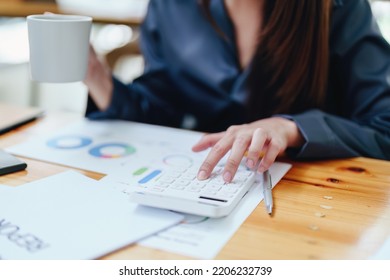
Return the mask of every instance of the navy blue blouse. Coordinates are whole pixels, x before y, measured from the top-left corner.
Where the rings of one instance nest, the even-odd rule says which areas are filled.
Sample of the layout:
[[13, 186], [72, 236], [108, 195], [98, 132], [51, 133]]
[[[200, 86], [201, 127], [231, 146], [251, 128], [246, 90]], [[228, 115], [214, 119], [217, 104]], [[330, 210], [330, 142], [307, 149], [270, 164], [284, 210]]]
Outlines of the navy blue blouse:
[[[114, 93], [109, 108], [103, 112], [99, 111], [89, 97], [87, 115], [91, 119], [122, 119], [169, 126], [188, 128], [203, 131], [221, 131], [234, 124], [247, 123], [244, 104], [248, 94], [246, 83], [250, 69], [240, 69], [234, 37], [234, 28], [222, 0], [211, 0], [211, 12], [217, 24], [227, 36], [228, 40], [219, 35], [206, 18], [196, 0], [150, 0], [148, 12], [141, 28], [141, 48], [146, 64], [144, 74], [127, 86], [114, 78]], [[326, 105], [324, 110], [313, 109], [297, 114], [283, 116], [296, 122], [306, 140], [304, 146], [298, 150], [288, 150], [294, 158], [329, 158], [363, 156], [385, 159], [390, 159], [390, 47], [380, 33], [367, 0], [336, 0], [334, 4], [331, 23], [330, 46], [330, 63], [329, 86]]]

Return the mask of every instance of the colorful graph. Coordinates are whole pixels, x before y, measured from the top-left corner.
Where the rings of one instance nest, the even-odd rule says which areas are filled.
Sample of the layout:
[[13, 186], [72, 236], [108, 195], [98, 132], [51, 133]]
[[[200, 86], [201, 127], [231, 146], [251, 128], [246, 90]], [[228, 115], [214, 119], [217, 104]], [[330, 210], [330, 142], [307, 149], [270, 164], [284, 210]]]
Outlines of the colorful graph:
[[175, 155], [169, 155], [163, 158], [163, 163], [170, 166], [187, 167], [187, 168], [192, 166], [193, 164], [193, 160], [190, 156], [178, 154], [173, 154]]
[[149, 169], [146, 167], [142, 167], [136, 170], [131, 174], [134, 176], [138, 176], [143, 174]]
[[148, 182], [157, 176], [163, 171], [159, 170], [155, 170], [153, 171], [137, 182], [140, 184], [144, 184]]
[[51, 139], [47, 141], [47, 145], [52, 148], [59, 149], [76, 149], [84, 147], [89, 145], [93, 142], [90, 138], [81, 136], [73, 135], [69, 135], [67, 136], [62, 136], [55, 138]]
[[127, 156], [135, 153], [136, 149], [134, 147], [127, 144], [121, 143], [106, 143], [94, 147], [89, 150], [89, 154], [95, 157], [108, 159], [119, 158]]

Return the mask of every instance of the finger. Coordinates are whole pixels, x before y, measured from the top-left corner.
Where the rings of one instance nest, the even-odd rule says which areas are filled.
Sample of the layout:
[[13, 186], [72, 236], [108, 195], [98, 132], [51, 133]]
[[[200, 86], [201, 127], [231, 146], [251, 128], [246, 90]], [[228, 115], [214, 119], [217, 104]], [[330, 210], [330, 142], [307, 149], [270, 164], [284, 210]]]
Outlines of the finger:
[[275, 162], [276, 158], [280, 152], [282, 150], [283, 150], [282, 146], [278, 141], [272, 140], [271, 141], [268, 145], [268, 147], [263, 158], [262, 159], [259, 165], [258, 170], [259, 172], [263, 172], [269, 169], [271, 165]]
[[219, 132], [221, 133], [216, 133], [204, 135], [192, 148], [192, 151], [197, 152], [199, 152], [207, 149], [213, 146], [224, 136], [225, 132]]
[[204, 180], [210, 177], [210, 175], [212, 171], [217, 164], [225, 155], [230, 149], [232, 145], [232, 140], [230, 140], [230, 138], [226, 137], [224, 138], [223, 138], [214, 145], [204, 161], [200, 167], [199, 170], [197, 177], [200, 180]]
[[248, 134], [247, 135], [243, 134], [236, 137], [233, 143], [229, 157], [225, 165], [223, 173], [223, 178], [226, 183], [230, 183], [232, 180], [238, 168], [245, 153], [245, 152], [250, 144], [251, 140], [251, 136], [252, 135]]
[[258, 161], [261, 155], [264, 148], [264, 146], [268, 138], [268, 136], [265, 130], [261, 128], [257, 128], [253, 133], [252, 140], [247, 153], [247, 161], [246, 163], [247, 167], [251, 169], [255, 168], [256, 164]]
[[96, 52], [92, 44], [89, 44], [89, 54], [94, 56], [98, 56], [96, 54]]

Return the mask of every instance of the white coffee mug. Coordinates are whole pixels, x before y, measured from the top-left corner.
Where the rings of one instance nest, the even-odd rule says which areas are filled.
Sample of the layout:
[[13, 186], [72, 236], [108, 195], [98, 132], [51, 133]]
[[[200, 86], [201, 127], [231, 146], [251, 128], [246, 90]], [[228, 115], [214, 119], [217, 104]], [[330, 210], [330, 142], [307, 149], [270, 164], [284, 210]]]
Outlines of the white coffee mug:
[[44, 14], [42, 15], [31, 15], [27, 17], [30, 57], [30, 62], [31, 78], [37, 82], [61, 83], [81, 81], [85, 78], [87, 69], [89, 50], [89, 41], [92, 22], [92, 18], [87, 16], [71, 15]]

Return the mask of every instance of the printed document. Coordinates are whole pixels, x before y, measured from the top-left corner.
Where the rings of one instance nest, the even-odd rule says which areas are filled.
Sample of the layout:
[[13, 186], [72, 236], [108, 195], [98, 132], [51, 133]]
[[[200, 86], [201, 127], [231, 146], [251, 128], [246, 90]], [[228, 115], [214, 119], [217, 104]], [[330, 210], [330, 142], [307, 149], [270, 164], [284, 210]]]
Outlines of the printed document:
[[3, 186], [0, 190], [0, 259], [39, 259], [43, 260], [60, 259], [95, 259], [105, 255], [176, 224], [182, 220], [182, 215], [176, 213], [138, 206], [129, 202], [123, 195], [116, 191], [102, 186], [99, 182], [72, 171], [69, 171], [7, 190]]

